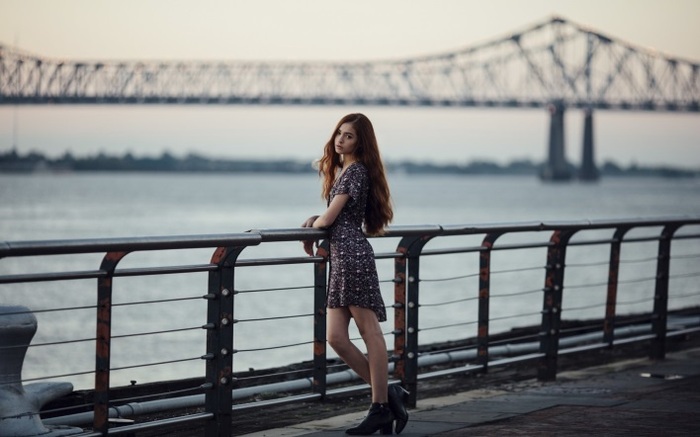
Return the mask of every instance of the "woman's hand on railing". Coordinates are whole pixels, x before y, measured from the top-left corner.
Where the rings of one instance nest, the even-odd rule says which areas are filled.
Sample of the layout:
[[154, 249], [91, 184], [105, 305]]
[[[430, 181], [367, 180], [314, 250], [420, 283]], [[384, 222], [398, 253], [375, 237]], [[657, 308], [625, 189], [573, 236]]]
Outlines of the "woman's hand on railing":
[[[314, 246], [318, 247], [318, 241], [314, 240], [306, 240], [302, 242], [304, 251], [310, 256], [315, 255], [313, 250]], [[305, 228], [309, 227], [313, 227], [313, 224], [319, 216], [315, 215], [308, 218], [301, 226]]]

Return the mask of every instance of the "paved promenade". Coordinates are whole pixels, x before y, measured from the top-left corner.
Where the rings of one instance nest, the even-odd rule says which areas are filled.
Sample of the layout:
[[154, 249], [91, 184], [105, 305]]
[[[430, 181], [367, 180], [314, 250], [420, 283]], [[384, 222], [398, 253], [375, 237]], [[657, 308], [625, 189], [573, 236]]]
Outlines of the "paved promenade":
[[[520, 382], [497, 390], [474, 390], [447, 397], [421, 400], [416, 409], [410, 411], [410, 421], [400, 436], [586, 436], [700, 436], [700, 349], [696, 348], [668, 354], [666, 360], [657, 362], [641, 359], [632, 360], [571, 372], [560, 373], [556, 382], [542, 383], [533, 380]], [[342, 436], [346, 428], [354, 426], [363, 418], [365, 411], [251, 434], [247, 437], [330, 436]]]

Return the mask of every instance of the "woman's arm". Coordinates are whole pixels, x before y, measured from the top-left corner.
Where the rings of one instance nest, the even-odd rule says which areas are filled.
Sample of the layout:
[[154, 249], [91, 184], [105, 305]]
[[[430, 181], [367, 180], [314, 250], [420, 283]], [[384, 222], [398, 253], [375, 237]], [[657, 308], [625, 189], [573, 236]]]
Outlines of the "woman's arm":
[[331, 226], [339, 215], [343, 208], [350, 198], [349, 194], [337, 194], [333, 199], [328, 207], [324, 213], [317, 218], [313, 223], [313, 228], [326, 228]]
[[[313, 240], [306, 240], [302, 241], [304, 252], [308, 254], [309, 256], [313, 256], [313, 246], [318, 243]], [[319, 216], [315, 215], [308, 218], [301, 226], [305, 228], [308, 227], [313, 227], [313, 224]]]
[[[339, 194], [334, 197], [327, 209], [322, 215], [309, 217], [302, 225], [302, 227], [326, 228], [332, 225], [342, 210], [342, 209], [348, 201], [350, 197], [348, 194]], [[308, 255], [313, 256], [313, 247], [316, 242], [312, 240], [302, 241], [304, 250]]]

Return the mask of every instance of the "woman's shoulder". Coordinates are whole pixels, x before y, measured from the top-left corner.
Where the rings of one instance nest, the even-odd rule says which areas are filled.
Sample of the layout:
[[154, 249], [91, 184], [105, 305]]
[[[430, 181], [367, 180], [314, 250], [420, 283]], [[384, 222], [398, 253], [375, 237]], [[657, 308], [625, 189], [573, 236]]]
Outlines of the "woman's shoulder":
[[347, 170], [348, 173], [352, 172], [353, 174], [358, 175], [366, 175], [368, 174], [368, 170], [364, 164], [358, 161], [356, 161], [349, 166]]

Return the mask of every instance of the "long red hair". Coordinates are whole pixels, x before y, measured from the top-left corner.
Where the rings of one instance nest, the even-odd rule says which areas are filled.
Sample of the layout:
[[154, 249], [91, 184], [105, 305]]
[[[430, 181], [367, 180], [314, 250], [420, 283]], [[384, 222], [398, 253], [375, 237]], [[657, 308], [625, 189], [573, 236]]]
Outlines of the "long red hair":
[[390, 192], [386, 178], [385, 172], [373, 126], [369, 119], [364, 114], [354, 113], [345, 116], [338, 122], [330, 138], [324, 147], [324, 153], [319, 162], [319, 174], [323, 179], [322, 196], [328, 201], [335, 180], [337, 171], [342, 168], [341, 155], [335, 151], [335, 138], [340, 126], [346, 123], [352, 124], [355, 130], [357, 141], [354, 153], [356, 159], [367, 168], [369, 176], [369, 189], [364, 221], [366, 233], [370, 235], [382, 235], [385, 226], [389, 224], [393, 218]]

